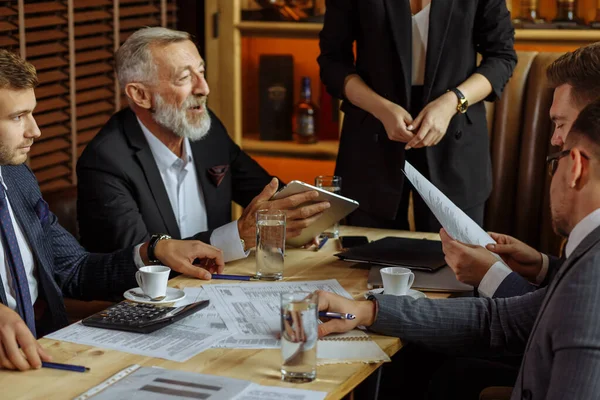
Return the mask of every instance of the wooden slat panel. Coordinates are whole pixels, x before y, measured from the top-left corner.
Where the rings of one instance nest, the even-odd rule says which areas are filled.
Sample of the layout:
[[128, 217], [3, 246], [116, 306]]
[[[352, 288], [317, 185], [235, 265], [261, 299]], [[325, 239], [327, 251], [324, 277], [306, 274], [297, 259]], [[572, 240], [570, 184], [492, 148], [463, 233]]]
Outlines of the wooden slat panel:
[[0, 32], [10, 31], [12, 30], [16, 30], [18, 29], [17, 25], [15, 25], [9, 22], [5, 21], [0, 21]]
[[45, 112], [51, 110], [60, 109], [69, 107], [70, 102], [61, 97], [53, 97], [48, 99], [42, 100], [38, 100], [37, 105], [35, 110], [36, 114]]
[[112, 7], [114, 1], [110, 0], [74, 0], [74, 9], [75, 7], [76, 11], [80, 11], [76, 9], [83, 8], [88, 8], [102, 6], [108, 6]]
[[66, 59], [59, 57], [44, 57], [46, 58], [34, 59], [36, 60], [29, 59], [28, 61], [34, 65], [37, 70], [44, 70], [52, 68], [61, 67], [68, 65], [68, 61]]
[[113, 95], [112, 91], [105, 88], [101, 88], [99, 89], [82, 92], [78, 92], [76, 95], [76, 101], [77, 105], [89, 102], [99, 98], [109, 98]]
[[112, 46], [112, 40], [105, 36], [97, 36], [95, 37], [86, 37], [79, 39], [75, 40], [75, 47], [76, 51], [80, 51], [86, 49], [97, 47], [108, 46]]
[[68, 47], [63, 44], [59, 42], [52, 42], [43, 45], [33, 46], [27, 46], [27, 57], [34, 57], [46, 55], [50, 54], [54, 55], [54, 54], [66, 52], [68, 51]]
[[[114, 105], [107, 101], [102, 101], [100, 102], [90, 103], [83, 106], [77, 107], [77, 117], [80, 118], [84, 116], [106, 112], [111, 113], [114, 109]], [[78, 129], [81, 128], [78, 121]]]
[[85, 149], [87, 145], [87, 141], [86, 143], [78, 145], [77, 150], [77, 157], [79, 158]]
[[60, 2], [56, 1], [49, 2], [35, 3], [28, 2], [26, 1], [24, 5], [24, 10], [26, 15], [29, 14], [51, 12], [62, 11], [66, 11], [66, 6]]
[[36, 90], [36, 94], [38, 99], [54, 96], [63, 95], [68, 94], [68, 90], [65, 86], [58, 84], [50, 84], [48, 85], [40, 85]]
[[156, 26], [160, 25], [160, 18], [156, 17], [140, 17], [139, 18], [123, 19], [120, 23], [121, 30], [129, 30], [134, 29], [136, 30], [143, 27], [150, 26]]
[[108, 60], [112, 59], [113, 55], [110, 51], [104, 50], [94, 50], [96, 51], [82, 52], [76, 53], [76, 60], [77, 64], [84, 63], [92, 61], [98, 61], [103, 59]]
[[76, 87], [78, 91], [86, 90], [91, 88], [103, 86], [113, 86], [113, 79], [105, 75], [100, 75], [82, 79], [78, 79], [76, 82]]
[[112, 26], [105, 24], [87, 24], [83, 25], [76, 25], [74, 28], [74, 32], [76, 37], [87, 35], [97, 34], [102, 33], [109, 33], [113, 31]]
[[36, 114], [35, 118], [37, 122], [40, 127], [47, 125], [55, 124], [70, 120], [69, 115], [61, 111], [51, 112], [53, 113]]
[[17, 10], [10, 7], [2, 6], [0, 6], [0, 17], [4, 18], [6, 17], [13, 16], [17, 16], [18, 14]]
[[121, 17], [126, 17], [137, 16], [145, 14], [151, 14], [160, 13], [160, 8], [153, 5], [139, 5], [141, 6], [121, 7], [119, 13]]
[[69, 155], [63, 152], [55, 152], [41, 157], [37, 157], [30, 160], [30, 166], [33, 170], [37, 170], [43, 168], [54, 165], [71, 161]]
[[71, 174], [70, 168], [61, 165], [50, 168], [34, 172], [39, 182], [43, 182], [51, 180], [68, 176]]
[[94, 128], [94, 127], [99, 128], [103, 126], [107, 122], [110, 117], [110, 114], [104, 115], [101, 114], [90, 118], [78, 119], [77, 124], [78, 129], [84, 130]]
[[17, 46], [19, 45], [19, 42], [17, 38], [15, 38], [8, 36], [0, 36], [0, 48], [4, 48], [8, 47]]
[[[69, 128], [63, 125], [51, 125], [53, 126], [44, 127], [42, 131], [41, 129], [41, 135], [42, 133], [41, 139], [48, 139], [69, 134], [70, 132]], [[37, 120], [37, 115], [36, 118]]]
[[37, 143], [31, 147], [30, 156], [33, 158], [40, 155], [49, 153], [70, 148], [70, 142], [62, 138], [50, 139], [52, 140], [41, 141]]
[[112, 19], [112, 13], [104, 11], [88, 11], [84, 12], [76, 12], [74, 16], [74, 23], [81, 23], [96, 20]]
[[97, 128], [93, 128], [95, 129], [85, 130], [87, 131], [78, 132], [78, 143], [82, 144], [89, 143], [95, 136], [99, 131], [101, 129]]
[[41, 183], [40, 185], [40, 189], [42, 192], [54, 190], [58, 190], [58, 189], [66, 187], [71, 186], [71, 182], [67, 180], [61, 179], [60, 180], [56, 180], [48, 182]]
[[89, 64], [81, 66], [77, 66], [76, 71], [76, 77], [78, 78], [95, 74], [105, 73], [108, 72], [112, 72], [113, 70], [112, 66], [107, 63], [104, 62], [100, 63]]
[[38, 73], [38, 80], [42, 83], [49, 83], [62, 80], [66, 80], [68, 79], [68, 75], [64, 72], [61, 70], [50, 70], [44, 72]]
[[50, 29], [51, 30], [46, 30], [28, 31], [26, 34], [26, 39], [28, 43], [46, 42], [52, 40], [68, 40], [68, 34], [60, 30]]
[[49, 16], [39, 17], [25, 17], [25, 25], [26, 29], [29, 29], [45, 27], [51, 27], [59, 25], [67, 25], [67, 21], [66, 18], [54, 15]]

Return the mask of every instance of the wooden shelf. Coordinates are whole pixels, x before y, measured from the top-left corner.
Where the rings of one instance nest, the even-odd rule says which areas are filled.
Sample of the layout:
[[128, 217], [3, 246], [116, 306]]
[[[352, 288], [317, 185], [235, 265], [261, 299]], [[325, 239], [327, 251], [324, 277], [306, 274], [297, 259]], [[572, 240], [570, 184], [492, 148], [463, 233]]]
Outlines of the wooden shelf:
[[[322, 23], [284, 22], [241, 21], [235, 27], [245, 36], [266, 36], [289, 37], [317, 38], [322, 28]], [[600, 41], [600, 29], [594, 29], [572, 30], [564, 29], [515, 29], [515, 36], [517, 41], [559, 42], [578, 42], [587, 43]]]
[[339, 141], [335, 140], [321, 141], [314, 144], [299, 144], [292, 141], [263, 141], [256, 138], [243, 137], [242, 142], [242, 148], [248, 153], [252, 155], [258, 155], [278, 157], [302, 158], [320, 160], [335, 160], [337, 156]]

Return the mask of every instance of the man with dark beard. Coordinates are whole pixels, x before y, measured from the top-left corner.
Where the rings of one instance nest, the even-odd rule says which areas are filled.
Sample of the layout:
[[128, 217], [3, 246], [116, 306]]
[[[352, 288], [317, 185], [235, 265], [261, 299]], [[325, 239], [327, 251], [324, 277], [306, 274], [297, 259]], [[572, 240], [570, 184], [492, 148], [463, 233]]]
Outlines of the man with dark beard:
[[[129, 102], [129, 107], [115, 114], [87, 146], [77, 165], [78, 185], [78, 216], [82, 245], [92, 251], [110, 251], [147, 240], [152, 235], [165, 234], [175, 238], [195, 238], [223, 250], [225, 262], [245, 257], [248, 249], [255, 245], [255, 212], [260, 209], [287, 209], [287, 237], [297, 236], [303, 228], [314, 222], [330, 204], [326, 202], [309, 204], [318, 194], [311, 191], [278, 200], [269, 200], [279, 187], [278, 182], [237, 146], [230, 138], [221, 122], [206, 106], [209, 88], [205, 79], [205, 64], [187, 33], [156, 27], [140, 29], [128, 38], [116, 53], [116, 74]], [[239, 220], [231, 222], [231, 200], [246, 208]], [[295, 208], [306, 201], [309, 205]]]

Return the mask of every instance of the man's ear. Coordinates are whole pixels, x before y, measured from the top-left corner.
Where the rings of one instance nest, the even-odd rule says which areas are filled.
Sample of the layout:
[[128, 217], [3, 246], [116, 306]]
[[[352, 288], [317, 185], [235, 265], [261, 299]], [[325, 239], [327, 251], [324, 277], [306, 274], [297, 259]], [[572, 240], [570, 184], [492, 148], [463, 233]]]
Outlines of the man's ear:
[[152, 98], [151, 93], [148, 87], [141, 83], [128, 83], [125, 88], [125, 93], [129, 99], [138, 106], [145, 109], [152, 109]]
[[577, 148], [576, 148], [571, 151], [570, 156], [572, 163], [569, 186], [570, 185], [571, 188], [575, 188], [579, 182], [580, 186], [583, 182], [582, 180], [584, 171], [583, 166], [584, 158], [580, 152]]

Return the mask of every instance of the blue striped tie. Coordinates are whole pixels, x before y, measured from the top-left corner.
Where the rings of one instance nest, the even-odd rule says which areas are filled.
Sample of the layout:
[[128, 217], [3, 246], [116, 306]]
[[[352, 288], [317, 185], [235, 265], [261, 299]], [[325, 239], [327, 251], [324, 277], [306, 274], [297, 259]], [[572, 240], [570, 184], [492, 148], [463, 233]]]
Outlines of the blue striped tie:
[[15, 294], [17, 305], [17, 309], [22, 319], [24, 320], [34, 336], [36, 335], [34, 311], [31, 299], [27, 277], [14, 229], [8, 206], [4, 185], [0, 182], [0, 225], [3, 244], [7, 261], [11, 271], [13, 287]]

